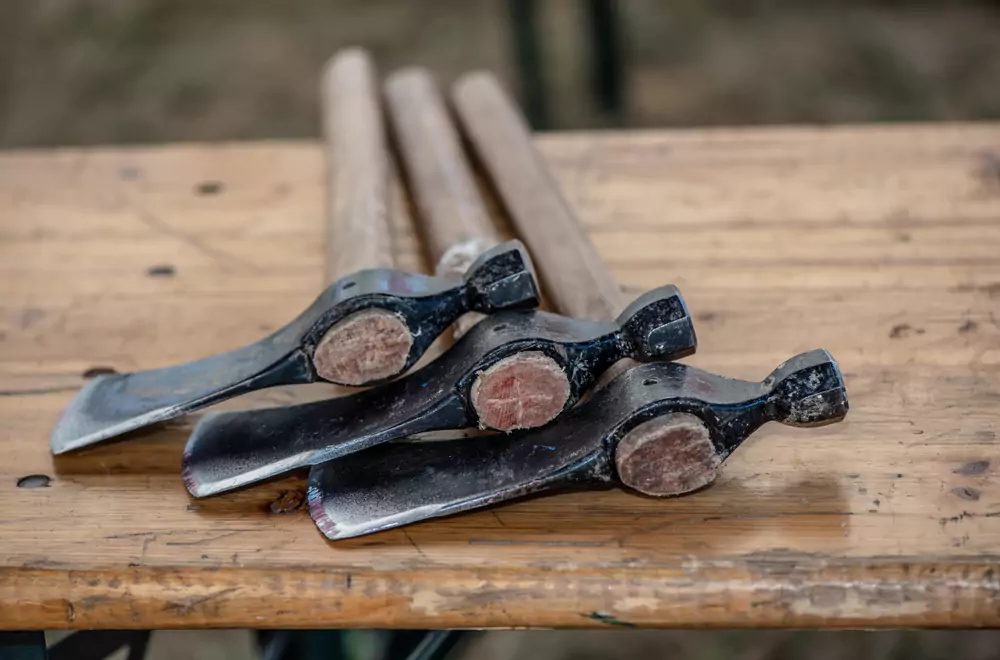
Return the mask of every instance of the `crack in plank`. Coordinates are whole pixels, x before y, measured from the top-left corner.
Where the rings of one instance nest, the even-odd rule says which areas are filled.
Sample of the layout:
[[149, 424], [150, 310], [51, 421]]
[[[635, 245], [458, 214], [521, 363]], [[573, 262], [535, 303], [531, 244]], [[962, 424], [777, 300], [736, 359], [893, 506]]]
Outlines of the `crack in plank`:
[[228, 267], [239, 267], [245, 269], [255, 269], [254, 265], [248, 261], [211, 246], [200, 238], [177, 229], [155, 214], [137, 204], [133, 200], [128, 202], [136, 216], [144, 225], [157, 232], [174, 238], [200, 252], [228, 270]]

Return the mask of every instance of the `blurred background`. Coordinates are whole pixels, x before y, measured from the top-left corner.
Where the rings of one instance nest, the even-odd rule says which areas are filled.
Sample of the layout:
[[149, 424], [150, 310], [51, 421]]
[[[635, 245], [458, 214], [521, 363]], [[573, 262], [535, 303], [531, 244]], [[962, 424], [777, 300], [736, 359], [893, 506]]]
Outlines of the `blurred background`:
[[[553, 130], [763, 124], [1000, 119], [1000, 1], [756, 0], [505, 1], [501, 0], [0, 0], [0, 148], [48, 146], [313, 137], [318, 135], [317, 74], [326, 58], [342, 46], [361, 45], [371, 50], [384, 73], [402, 65], [421, 64], [436, 70], [443, 85], [473, 67], [494, 69], [518, 95], [536, 129]], [[1000, 659], [1000, 635], [989, 632], [707, 632], [610, 631], [606, 632], [493, 632], [468, 638], [452, 657], [548, 660], [612, 658], [740, 659]], [[233, 659], [268, 657], [252, 631], [163, 632], [154, 633], [148, 658]], [[341, 638], [306, 632], [297, 640], [312, 649], [301, 657], [377, 658], [379, 634], [361, 631]]]
[[598, 1], [424, 0], [6, 0], [0, 3], [0, 147], [297, 137], [318, 135], [316, 75], [325, 59], [339, 47], [356, 44], [370, 48], [383, 72], [405, 64], [424, 64], [437, 72], [444, 85], [469, 68], [493, 68], [518, 94], [536, 128], [554, 130], [610, 127], [694, 126], [732, 124], [956, 120], [1000, 117], [1000, 1], [853, 0], [845, 3], [804, 0], [660, 0]]
[[[606, 631], [498, 631], [465, 633], [454, 643], [446, 642], [446, 656], [418, 656], [422, 660], [621, 660], [991, 660], [1000, 656], [1000, 637], [993, 631], [891, 631], [873, 632], [851, 631], [694, 631], [610, 630]], [[144, 660], [384, 660], [404, 660], [419, 641], [420, 634], [404, 632], [394, 640], [387, 631], [269, 631], [261, 634], [243, 630], [221, 630], [213, 631], [153, 631]], [[125, 647], [107, 660], [133, 660]], [[65, 633], [46, 633], [49, 644], [65, 637]]]

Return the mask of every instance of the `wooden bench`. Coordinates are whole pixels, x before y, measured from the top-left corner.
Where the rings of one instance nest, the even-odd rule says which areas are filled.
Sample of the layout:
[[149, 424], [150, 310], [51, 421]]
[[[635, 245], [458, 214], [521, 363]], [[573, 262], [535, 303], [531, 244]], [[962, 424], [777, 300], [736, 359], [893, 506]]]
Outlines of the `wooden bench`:
[[[566, 193], [628, 294], [671, 281], [680, 286], [696, 319], [701, 351], [688, 362], [736, 377], [760, 379], [786, 357], [817, 346], [831, 350], [844, 371], [853, 408], [846, 422], [814, 431], [767, 425], [727, 463], [718, 484], [688, 497], [658, 501], [618, 491], [550, 497], [334, 543], [324, 541], [302, 506], [302, 475], [204, 501], [188, 497], [179, 475], [180, 452], [194, 420], [186, 419], [80, 453], [54, 459], [48, 451], [48, 430], [89, 371], [145, 369], [208, 355], [254, 340], [295, 316], [324, 285], [323, 166], [319, 145], [306, 142], [21, 151], [0, 153], [0, 629], [222, 627], [996, 626], [1000, 615], [1000, 124], [962, 125], [716, 130], [546, 135], [538, 139]], [[403, 268], [425, 268], [404, 204], [396, 203], [397, 246]], [[324, 394], [321, 386], [270, 391], [252, 400], [272, 405]]]

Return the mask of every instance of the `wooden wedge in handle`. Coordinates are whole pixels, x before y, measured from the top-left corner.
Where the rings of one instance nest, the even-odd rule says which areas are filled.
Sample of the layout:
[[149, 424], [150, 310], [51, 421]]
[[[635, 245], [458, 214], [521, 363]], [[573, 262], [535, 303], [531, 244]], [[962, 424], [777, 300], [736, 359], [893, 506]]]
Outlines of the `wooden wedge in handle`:
[[[324, 66], [320, 86], [322, 124], [328, 178], [327, 227], [327, 284], [362, 269], [392, 268], [394, 264], [389, 213], [389, 162], [375, 66], [369, 54], [361, 49], [348, 49], [335, 54]], [[386, 310], [368, 309], [351, 315], [331, 328], [318, 343], [313, 358], [317, 371], [329, 379], [358, 385], [398, 373], [405, 365], [411, 342], [410, 331], [403, 320]]]
[[625, 305], [617, 284], [580, 222], [564, 198], [556, 182], [532, 141], [530, 131], [521, 113], [493, 75], [485, 72], [475, 72], [462, 77], [453, 85], [451, 97], [460, 124], [475, 154], [488, 174], [519, 235], [531, 253], [549, 301], [563, 315], [610, 322], [624, 309]]

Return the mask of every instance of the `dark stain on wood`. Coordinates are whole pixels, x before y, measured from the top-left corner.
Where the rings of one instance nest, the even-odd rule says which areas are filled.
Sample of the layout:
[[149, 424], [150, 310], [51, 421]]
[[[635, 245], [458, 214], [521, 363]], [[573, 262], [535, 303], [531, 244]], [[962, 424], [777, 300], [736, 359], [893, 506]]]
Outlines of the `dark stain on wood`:
[[172, 277], [176, 274], [176, 270], [174, 266], [169, 264], [160, 264], [149, 267], [146, 272], [147, 276], [152, 277]]
[[990, 151], [985, 151], [980, 154], [978, 166], [976, 172], [976, 176], [984, 187], [993, 191], [1000, 191], [1000, 155]]
[[37, 308], [26, 308], [22, 315], [20, 325], [21, 329], [25, 330], [29, 329], [35, 325], [47, 315], [44, 310]]
[[982, 474], [989, 468], [990, 462], [989, 460], [977, 460], [973, 461], [969, 461], [952, 472], [964, 476], [974, 476]]
[[304, 493], [296, 490], [290, 491], [282, 491], [276, 499], [270, 503], [269, 508], [271, 513], [279, 515], [293, 513], [299, 511], [303, 506], [305, 499]]
[[93, 595], [79, 600], [77, 604], [86, 611], [93, 610], [96, 606], [105, 604], [117, 600], [116, 598], [104, 595]]
[[960, 486], [952, 489], [951, 493], [964, 500], [973, 501], [978, 501], [980, 498], [980, 492], [976, 489], [965, 486]]
[[914, 334], [924, 334], [925, 330], [922, 328], [915, 328], [907, 323], [895, 325], [890, 331], [889, 336], [892, 339], [896, 339], [908, 337]]
[[128, 181], [134, 181], [141, 177], [142, 171], [139, 167], [128, 165], [130, 166], [124, 166], [119, 169], [119, 176], [121, 180]]
[[975, 321], [971, 319], [967, 319], [963, 324], [959, 326], [958, 331], [960, 333], [966, 333], [974, 331], [977, 329], [978, 325]]
[[29, 489], [50, 487], [51, 477], [43, 474], [32, 474], [19, 478], [16, 483], [18, 488], [25, 488]]
[[962, 283], [949, 289], [949, 291], [961, 293], [974, 292], [980, 292], [985, 293], [992, 298], [1000, 296], [1000, 282], [995, 282], [980, 286], [970, 283]]
[[[956, 523], [964, 521], [965, 519], [969, 519], [977, 517], [977, 514], [963, 510], [958, 516], [945, 517], [939, 518], [939, 524], [943, 527], [950, 523]], [[992, 517], [993, 514], [986, 514], [986, 517]]]
[[101, 366], [94, 366], [87, 369], [82, 373], [82, 377], [86, 379], [91, 379], [101, 375], [109, 375], [119, 373], [113, 367]]
[[224, 184], [219, 181], [205, 181], [198, 184], [195, 188], [196, 194], [206, 196], [220, 194], [224, 189]]

